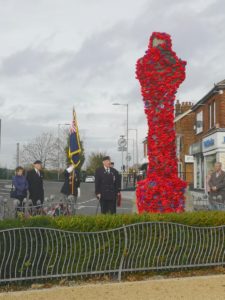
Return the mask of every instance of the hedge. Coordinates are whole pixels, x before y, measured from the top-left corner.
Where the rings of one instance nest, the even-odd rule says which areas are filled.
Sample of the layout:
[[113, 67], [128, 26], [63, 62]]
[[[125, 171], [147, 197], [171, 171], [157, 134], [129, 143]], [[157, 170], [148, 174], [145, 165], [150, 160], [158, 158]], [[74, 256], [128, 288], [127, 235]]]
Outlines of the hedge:
[[187, 225], [204, 227], [225, 225], [225, 212], [219, 211], [199, 211], [197, 212], [188, 212], [177, 214], [176, 213], [170, 214], [144, 214], [140, 215], [136, 214], [122, 215], [108, 215], [86, 216], [62, 216], [54, 218], [53, 217], [39, 216], [28, 218], [21, 217], [17, 219], [8, 219], [0, 221], [0, 230], [10, 228], [33, 227], [42, 227], [59, 229], [80, 232], [91, 232], [104, 230], [118, 228], [124, 225], [146, 222], [170, 222]]
[[[106, 215], [90, 216], [56, 217], [35, 217], [27, 218], [21, 217], [17, 219], [0, 221], [0, 259], [1, 264], [0, 277], [0, 282], [40, 278], [46, 278], [85, 274], [106, 274], [118, 270], [122, 267], [123, 272], [150, 270], [166, 270], [176, 268], [183, 269], [187, 267], [225, 265], [225, 246], [224, 241], [225, 231], [223, 227], [212, 230], [208, 227], [214, 226], [225, 225], [225, 212], [187, 212], [180, 214]], [[124, 225], [135, 224], [145, 222], [169, 222], [187, 225], [207, 227], [201, 230], [185, 226], [165, 225], [160, 223], [131, 226], [117, 230], [98, 233], [93, 232], [121, 227]], [[30, 229], [1, 231], [5, 228], [42, 227], [41, 229]], [[53, 228], [72, 232], [54, 231], [44, 228]], [[92, 232], [91, 234], [78, 232]]]

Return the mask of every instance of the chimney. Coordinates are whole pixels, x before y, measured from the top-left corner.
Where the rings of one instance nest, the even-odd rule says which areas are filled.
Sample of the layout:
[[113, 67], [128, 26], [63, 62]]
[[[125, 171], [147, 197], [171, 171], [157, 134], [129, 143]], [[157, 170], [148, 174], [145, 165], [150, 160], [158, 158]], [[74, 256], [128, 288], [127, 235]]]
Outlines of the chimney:
[[182, 102], [180, 106], [182, 107], [180, 107], [181, 113], [183, 113], [187, 111], [192, 108], [193, 104], [192, 102]]
[[179, 115], [180, 113], [181, 115], [181, 105], [178, 99], [175, 104], [175, 117]]

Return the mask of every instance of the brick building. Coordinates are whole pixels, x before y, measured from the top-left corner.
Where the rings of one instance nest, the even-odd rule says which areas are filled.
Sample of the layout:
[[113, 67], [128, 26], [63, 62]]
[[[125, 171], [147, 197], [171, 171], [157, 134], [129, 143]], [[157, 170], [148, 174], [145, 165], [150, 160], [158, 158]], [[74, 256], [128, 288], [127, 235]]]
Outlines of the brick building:
[[190, 155], [193, 155], [194, 161], [194, 188], [202, 190], [206, 189], [206, 177], [209, 171], [213, 169], [216, 161], [221, 161], [225, 169], [225, 79], [215, 85], [205, 96], [192, 107], [192, 112], [195, 118], [194, 129], [194, 137], [193, 142], [190, 146]]
[[186, 181], [190, 184], [193, 184], [193, 157], [189, 155], [189, 150], [190, 146], [194, 141], [194, 130], [193, 126], [195, 121], [195, 117], [192, 111], [193, 103], [189, 102], [184, 102], [180, 103], [178, 99], [175, 105], [175, 120], [174, 120], [176, 135], [176, 146], [178, 165], [178, 171], [179, 177]]
[[[215, 85], [204, 97], [195, 104], [188, 102], [181, 102], [177, 101], [175, 105], [175, 123], [178, 168], [179, 176], [188, 182], [191, 188], [202, 193], [206, 187], [206, 177], [208, 173], [213, 167], [215, 162], [218, 161], [222, 162], [224, 171], [225, 169], [225, 79]], [[144, 157], [147, 158], [147, 139], [143, 142], [144, 148]]]

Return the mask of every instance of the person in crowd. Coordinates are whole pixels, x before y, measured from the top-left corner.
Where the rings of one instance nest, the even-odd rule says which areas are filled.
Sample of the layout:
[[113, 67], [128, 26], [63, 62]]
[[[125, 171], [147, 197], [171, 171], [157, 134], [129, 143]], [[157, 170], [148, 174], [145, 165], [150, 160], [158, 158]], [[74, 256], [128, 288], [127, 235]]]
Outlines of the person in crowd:
[[111, 160], [109, 156], [106, 156], [102, 158], [103, 166], [97, 169], [95, 173], [95, 193], [100, 202], [101, 209], [101, 213], [105, 214], [109, 213], [114, 214], [116, 214], [116, 201], [117, 197], [120, 192], [120, 186], [119, 179], [117, 173], [118, 173], [115, 169], [111, 167]]
[[26, 178], [24, 175], [24, 168], [20, 166], [18, 166], [15, 171], [15, 176], [13, 176], [12, 180], [12, 184], [15, 189], [15, 198], [19, 200], [18, 210], [21, 211], [23, 211], [23, 200], [27, 197], [28, 183]]
[[222, 165], [221, 162], [216, 162], [215, 165], [215, 170], [211, 175], [210, 180], [209, 178], [210, 195], [209, 199], [212, 206], [214, 201], [222, 203], [225, 203], [225, 173], [222, 169]]
[[208, 175], [206, 177], [206, 192], [209, 196], [210, 195], [210, 191], [211, 191], [209, 184], [209, 181], [213, 172], [213, 170], [209, 170]]
[[117, 201], [117, 206], [120, 207], [121, 205], [122, 198], [121, 195], [121, 187], [122, 177], [118, 170], [114, 168], [114, 162], [111, 162], [111, 169], [112, 167], [115, 171], [117, 177], [118, 183], [118, 193], [116, 197]]
[[118, 173], [118, 169], [117, 171], [114, 166], [114, 162], [111, 162], [110, 168], [111, 166], [112, 170], [113, 168], [117, 176], [119, 187], [119, 192], [121, 189], [121, 176], [119, 172]]
[[79, 174], [75, 169], [74, 171], [74, 167], [72, 164], [68, 166], [68, 167], [64, 172], [64, 181], [63, 185], [61, 189], [61, 193], [68, 197], [68, 196], [72, 195], [77, 198], [78, 197], [80, 196], [80, 183]]
[[[68, 167], [64, 172], [64, 181], [63, 185], [61, 189], [61, 193], [66, 197], [66, 200], [70, 200], [71, 202], [72, 214], [75, 214], [76, 210], [76, 208], [77, 198], [80, 197], [80, 182], [79, 173], [75, 170], [73, 165], [72, 164], [68, 166]], [[68, 209], [68, 203], [67, 205], [67, 211]]]
[[34, 207], [38, 205], [38, 201], [42, 203], [40, 204], [43, 204], [44, 198], [43, 176], [42, 167], [42, 163], [40, 160], [36, 160], [33, 164], [33, 169], [27, 172], [27, 178], [29, 190], [29, 199], [31, 199]]

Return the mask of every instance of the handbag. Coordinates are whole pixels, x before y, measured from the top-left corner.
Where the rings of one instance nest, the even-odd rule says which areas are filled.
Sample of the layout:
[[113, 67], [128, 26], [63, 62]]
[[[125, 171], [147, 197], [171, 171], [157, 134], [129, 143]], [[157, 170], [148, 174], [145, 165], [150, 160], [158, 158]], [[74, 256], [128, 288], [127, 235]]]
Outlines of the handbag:
[[13, 184], [12, 184], [10, 192], [10, 198], [16, 198], [17, 196], [16, 190]]

